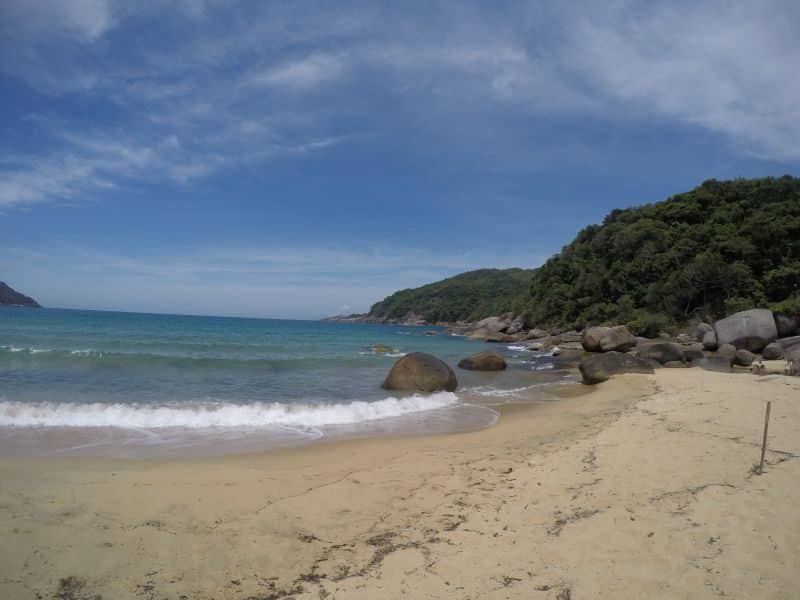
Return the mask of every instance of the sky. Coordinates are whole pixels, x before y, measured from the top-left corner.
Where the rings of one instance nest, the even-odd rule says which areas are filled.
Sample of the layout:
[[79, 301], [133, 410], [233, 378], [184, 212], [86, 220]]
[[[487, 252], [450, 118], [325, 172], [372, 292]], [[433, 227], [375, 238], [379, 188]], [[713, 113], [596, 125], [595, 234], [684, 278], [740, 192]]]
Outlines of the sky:
[[709, 180], [800, 173], [800, 5], [793, 1], [733, 2], [467, 2], [237, 2], [225, 0], [61, 0], [5, 0], [0, 3], [0, 280], [52, 307], [293, 318], [311, 318], [362, 311], [389, 293], [479, 267], [537, 267], [588, 224], [600, 222], [610, 210], [660, 200]]

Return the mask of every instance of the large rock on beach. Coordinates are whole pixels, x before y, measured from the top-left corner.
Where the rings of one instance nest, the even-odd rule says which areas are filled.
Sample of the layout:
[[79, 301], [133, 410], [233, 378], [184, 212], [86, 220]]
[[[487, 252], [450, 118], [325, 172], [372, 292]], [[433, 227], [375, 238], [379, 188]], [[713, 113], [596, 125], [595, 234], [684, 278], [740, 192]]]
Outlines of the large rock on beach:
[[733, 364], [740, 366], [749, 367], [754, 361], [756, 357], [755, 354], [745, 349], [738, 349], [735, 354], [733, 358]]
[[719, 347], [717, 351], [718, 355], [730, 361], [732, 361], [737, 349], [731, 344], [724, 344]]
[[777, 340], [778, 334], [775, 320], [772, 311], [765, 309], [752, 309], [736, 313], [715, 323], [718, 344], [732, 344], [738, 349], [745, 349], [751, 352], [758, 353], [771, 342]]
[[504, 358], [498, 353], [491, 351], [485, 351], [470, 356], [461, 360], [458, 364], [459, 368], [478, 371], [498, 371], [507, 369], [507, 364]]
[[600, 354], [595, 354], [585, 357], [580, 363], [579, 368], [585, 384], [597, 384], [607, 380], [614, 375], [626, 373], [645, 373], [650, 374], [654, 372], [653, 366], [647, 360], [625, 353], [612, 351]]
[[784, 357], [788, 360], [800, 360], [800, 335], [782, 339], [777, 342], [782, 348], [784, 352]]
[[640, 358], [645, 359], [654, 360], [663, 365], [669, 362], [679, 362], [684, 363], [686, 359], [683, 348], [680, 344], [673, 342], [663, 342], [659, 341], [650, 343], [637, 347], [637, 354]]
[[590, 352], [606, 352], [615, 351], [624, 352], [636, 346], [637, 340], [625, 326], [603, 327], [588, 327], [583, 333], [581, 340], [584, 349]]
[[697, 325], [695, 332], [695, 339], [699, 342], [703, 342], [705, 336], [710, 332], [714, 332], [713, 326], [707, 323], [702, 322]]
[[784, 358], [784, 350], [782, 346], [776, 342], [774, 342], [767, 345], [762, 352], [763, 359], [768, 360], [779, 360]]
[[705, 333], [701, 341], [704, 349], [711, 351], [718, 349], [718, 342], [716, 334], [713, 329]]
[[774, 316], [779, 339], [796, 335], [800, 330], [800, 318], [782, 314], [776, 314]]
[[407, 355], [396, 361], [382, 385], [383, 389], [425, 392], [429, 393], [443, 390], [453, 392], [457, 387], [457, 380], [454, 372], [448, 365], [436, 357], [425, 353], [415, 352]]

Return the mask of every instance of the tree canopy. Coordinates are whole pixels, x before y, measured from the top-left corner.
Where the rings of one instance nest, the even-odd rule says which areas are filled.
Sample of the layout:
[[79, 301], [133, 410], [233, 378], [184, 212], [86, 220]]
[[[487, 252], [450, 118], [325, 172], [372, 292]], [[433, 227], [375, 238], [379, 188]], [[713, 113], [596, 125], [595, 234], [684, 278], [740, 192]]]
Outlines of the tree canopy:
[[780, 178], [740, 179], [724, 182], [708, 180], [693, 190], [653, 204], [611, 212], [601, 225], [586, 226], [562, 251], [548, 260], [532, 277], [530, 318], [534, 323], [581, 327], [587, 324], [626, 323], [641, 331], [662, 321], [683, 322], [691, 318], [714, 319], [743, 308], [767, 305], [790, 312], [800, 311], [800, 179], [786, 176]]
[[487, 316], [502, 314], [508, 312], [523, 313], [528, 309], [530, 301], [529, 290], [532, 271], [521, 269], [481, 269], [460, 274], [453, 277], [417, 288], [398, 291], [372, 306], [369, 315], [378, 318], [401, 318], [410, 312], [415, 312], [429, 322], [475, 321]]

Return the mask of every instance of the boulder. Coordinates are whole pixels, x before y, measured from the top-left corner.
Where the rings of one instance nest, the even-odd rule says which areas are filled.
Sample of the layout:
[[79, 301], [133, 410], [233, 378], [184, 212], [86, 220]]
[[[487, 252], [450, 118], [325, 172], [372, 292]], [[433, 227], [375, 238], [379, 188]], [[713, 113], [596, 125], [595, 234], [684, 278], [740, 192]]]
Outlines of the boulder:
[[525, 321], [524, 317], [520, 315], [514, 318], [508, 326], [505, 332], [510, 335], [516, 334], [523, 330], [525, 326]]
[[791, 336], [793, 337], [784, 338], [777, 341], [777, 342], [783, 349], [785, 354], [789, 354], [794, 352], [800, 350], [800, 336]]
[[389, 353], [394, 352], [394, 348], [389, 345], [381, 343], [377, 343], [370, 346], [373, 352], [378, 353]]
[[505, 332], [511, 324], [511, 320], [510, 316], [503, 315], [505, 316], [496, 316], [484, 318], [475, 324], [475, 329], [485, 329], [492, 333], [496, 333]]
[[461, 360], [458, 364], [459, 368], [478, 371], [497, 371], [507, 369], [507, 364], [504, 358], [498, 353], [491, 351], [485, 351], [470, 356]]
[[582, 358], [583, 354], [582, 350], [569, 348], [565, 349], [559, 348], [559, 353], [553, 352], [554, 360], [554, 367], [557, 369], [570, 369], [578, 366]]
[[705, 350], [709, 350], [712, 351], [718, 349], [718, 342], [716, 334], [713, 330], [706, 332], [702, 339], [702, 343]]
[[767, 345], [762, 352], [762, 355], [765, 360], [781, 360], [784, 356], [784, 351], [781, 345], [774, 342]]
[[479, 328], [470, 332], [467, 337], [474, 340], [484, 340], [491, 335], [494, 334], [485, 328]]
[[796, 335], [800, 329], [800, 319], [788, 315], [780, 314], [776, 314], [774, 315], [777, 331], [778, 338], [783, 338]]
[[683, 347], [679, 344], [674, 342], [659, 341], [643, 345], [637, 348], [637, 354], [640, 358], [654, 360], [663, 365], [669, 362], [685, 362], [686, 360]]
[[529, 331], [526, 336], [526, 339], [533, 340], [545, 337], [550, 334], [546, 331], [541, 329], [535, 328]]
[[727, 359], [732, 360], [736, 352], [736, 347], [731, 344], [722, 344], [718, 349], [718, 355]]
[[617, 326], [613, 327], [591, 327], [586, 329], [583, 333], [581, 342], [585, 350], [592, 352], [604, 352], [615, 351], [624, 352], [634, 347], [638, 343], [636, 339], [625, 326]]
[[682, 348], [685, 360], [692, 362], [694, 362], [705, 357], [703, 345], [699, 343], [694, 343], [689, 345]]
[[582, 359], [579, 365], [579, 369], [582, 375], [584, 384], [596, 384], [607, 380], [613, 375], [625, 373], [646, 373], [650, 374], [654, 372], [652, 365], [647, 361], [633, 355], [614, 351], [600, 354], [593, 354]]
[[425, 392], [432, 392], [444, 390], [453, 392], [457, 387], [457, 379], [452, 369], [445, 363], [436, 357], [425, 353], [415, 352], [407, 355], [396, 361], [382, 385], [383, 389]]
[[713, 326], [707, 323], [702, 322], [697, 325], [695, 332], [695, 339], [699, 342], [703, 342], [705, 336], [710, 332], [714, 332]]
[[742, 348], [737, 350], [734, 355], [733, 360], [733, 364], [740, 366], [748, 367], [752, 364], [756, 357], [754, 353]]
[[715, 329], [719, 345], [732, 344], [738, 349], [743, 349], [756, 353], [761, 352], [766, 345], [777, 339], [778, 333], [775, 320], [771, 311], [766, 309], [752, 309], [736, 313], [715, 323]]

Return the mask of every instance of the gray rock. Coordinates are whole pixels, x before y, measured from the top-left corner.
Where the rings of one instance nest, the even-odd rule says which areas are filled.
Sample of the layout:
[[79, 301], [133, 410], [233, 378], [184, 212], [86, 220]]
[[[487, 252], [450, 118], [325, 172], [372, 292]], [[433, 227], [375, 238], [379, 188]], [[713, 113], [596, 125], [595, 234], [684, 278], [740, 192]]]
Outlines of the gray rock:
[[669, 361], [661, 365], [665, 368], [688, 368], [690, 365], [687, 363], [682, 362], [678, 361]]
[[714, 331], [713, 326], [707, 323], [702, 322], [697, 325], [695, 331], [695, 339], [699, 342], [703, 342], [705, 335], [709, 333]]
[[722, 344], [718, 349], [718, 355], [727, 359], [732, 360], [736, 352], [736, 347], [731, 344]]
[[704, 349], [712, 351], [718, 349], [718, 342], [716, 334], [713, 330], [706, 332], [703, 337], [702, 342]]
[[776, 340], [778, 336], [775, 320], [771, 311], [766, 309], [752, 309], [739, 312], [715, 323], [715, 328], [719, 345], [731, 344], [740, 349], [745, 349], [751, 352], [758, 353], [769, 343]]
[[674, 342], [658, 341], [643, 345], [637, 348], [637, 353], [640, 358], [654, 360], [663, 365], [668, 362], [685, 362], [686, 360], [683, 347], [679, 344]]
[[545, 337], [550, 334], [546, 331], [538, 328], [534, 328], [529, 331], [526, 337], [529, 340], [533, 340]]
[[511, 324], [511, 319], [504, 316], [496, 316], [483, 319], [475, 323], [475, 330], [485, 329], [490, 333], [498, 333], [505, 332]]
[[507, 366], [506, 360], [498, 353], [491, 351], [485, 351], [470, 356], [462, 360], [458, 363], [458, 367], [468, 370], [483, 371], [496, 371], [505, 370]]
[[558, 354], [554, 354], [554, 367], [557, 369], [567, 369], [577, 367], [582, 359], [583, 354], [582, 350], [567, 348], [561, 348]]
[[617, 326], [613, 327], [591, 327], [586, 329], [583, 333], [581, 340], [584, 349], [591, 352], [606, 352], [613, 351], [624, 352], [634, 347], [638, 343], [636, 339], [625, 326]]
[[614, 351], [590, 355], [581, 360], [579, 368], [585, 384], [596, 384], [607, 380], [613, 375], [625, 373], [654, 373], [653, 366], [647, 361], [633, 355]]
[[734, 355], [733, 362], [735, 365], [748, 367], [752, 364], [756, 357], [755, 354], [745, 349], [738, 349]]
[[454, 392], [457, 387], [457, 379], [452, 369], [445, 363], [436, 357], [426, 353], [414, 352], [399, 359], [393, 366], [382, 385], [383, 389], [428, 392], [432, 392], [444, 390]]
[[774, 316], [779, 339], [796, 335], [800, 329], [800, 318], [782, 314], [776, 314]]
[[783, 349], [786, 354], [790, 354], [797, 350], [800, 350], [800, 336], [791, 336], [793, 337], [784, 338], [777, 341], [777, 342]]
[[524, 317], [520, 316], [516, 316], [511, 322], [505, 332], [510, 335], [516, 334], [524, 329], [525, 323]]
[[765, 360], [781, 360], [784, 356], [784, 351], [781, 345], [775, 342], [774, 342], [767, 345], [762, 352], [762, 355]]
[[692, 362], [704, 358], [705, 355], [703, 345], [699, 343], [694, 343], [689, 345], [682, 348], [683, 350], [685, 360]]

